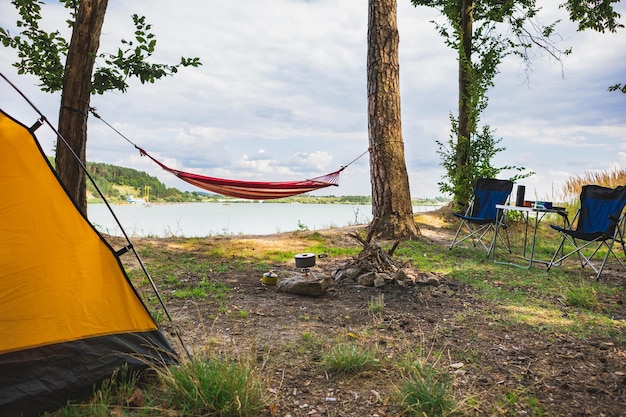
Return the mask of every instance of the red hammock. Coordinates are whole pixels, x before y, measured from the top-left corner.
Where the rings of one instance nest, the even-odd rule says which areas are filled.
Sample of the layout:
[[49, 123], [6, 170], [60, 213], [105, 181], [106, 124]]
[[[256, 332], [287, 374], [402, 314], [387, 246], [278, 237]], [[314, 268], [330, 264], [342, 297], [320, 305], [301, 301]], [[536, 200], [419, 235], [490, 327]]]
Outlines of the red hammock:
[[141, 148], [137, 147], [141, 155], [148, 157], [164, 169], [182, 180], [200, 188], [223, 195], [239, 198], [261, 200], [278, 199], [292, 196], [312, 191], [330, 186], [338, 186], [339, 175], [346, 167], [342, 167], [338, 170], [329, 174], [300, 181], [267, 182], [249, 181], [226, 179], [204, 176], [172, 169], [155, 159]]

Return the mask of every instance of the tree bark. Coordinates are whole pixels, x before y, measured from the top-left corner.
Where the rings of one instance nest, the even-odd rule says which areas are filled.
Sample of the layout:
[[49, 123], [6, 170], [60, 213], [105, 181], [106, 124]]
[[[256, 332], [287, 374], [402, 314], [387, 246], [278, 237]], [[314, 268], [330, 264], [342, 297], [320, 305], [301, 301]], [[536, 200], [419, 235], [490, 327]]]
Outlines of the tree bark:
[[[460, 20], [461, 34], [461, 46], [459, 50], [459, 116], [457, 138], [456, 156], [457, 184], [468, 184], [469, 170], [470, 134], [472, 130], [470, 118], [470, 113], [472, 106], [470, 89], [471, 71], [473, 17], [474, 0], [461, 0]], [[469, 196], [467, 192], [455, 193], [457, 209], [462, 210], [469, 204]]]
[[87, 212], [86, 187], [86, 175], [80, 164], [86, 165], [87, 120], [90, 103], [92, 75], [108, 0], [82, 0], [80, 3], [69, 46], [65, 68], [58, 125], [60, 134], [69, 145], [69, 149], [61, 140], [57, 140], [56, 159], [56, 168], [60, 179], [75, 202], [79, 210], [86, 216]]
[[408, 239], [418, 236], [420, 232], [414, 220], [410, 194], [409, 183], [405, 160], [401, 124], [398, 51], [399, 47], [399, 35], [397, 25], [397, 7], [396, 0], [369, 0], [367, 73], [368, 81], [368, 127], [370, 150], [370, 162], [372, 193], [373, 217], [379, 220], [374, 234], [379, 237], [399, 239]]

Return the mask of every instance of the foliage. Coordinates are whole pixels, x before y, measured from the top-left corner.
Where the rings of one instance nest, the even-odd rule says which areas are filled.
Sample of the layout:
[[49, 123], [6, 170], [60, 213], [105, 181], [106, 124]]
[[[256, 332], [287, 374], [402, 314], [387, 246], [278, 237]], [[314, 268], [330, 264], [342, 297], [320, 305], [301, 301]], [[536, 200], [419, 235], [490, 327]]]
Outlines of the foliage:
[[415, 358], [409, 354], [402, 365], [403, 379], [398, 388], [401, 401], [407, 408], [407, 414], [411, 416], [445, 416], [452, 415], [456, 404], [452, 398], [451, 392], [452, 384], [452, 377], [435, 366], [420, 358]]
[[610, 86], [608, 90], [611, 91], [620, 91], [625, 94], [626, 94], [626, 83], [622, 84], [619, 83], [612, 86]]
[[583, 309], [592, 310], [597, 307], [599, 303], [596, 289], [594, 288], [594, 284], [586, 282], [581, 280], [579, 283], [570, 283], [566, 282], [564, 286], [564, 296], [567, 305], [578, 307]]
[[[578, 23], [578, 30], [581, 31], [588, 29], [594, 30], [601, 33], [605, 33], [605, 31], [616, 32], [618, 28], [624, 28], [624, 25], [617, 21], [622, 16], [614, 10], [613, 3], [619, 3], [621, 0], [569, 0], [560, 6], [565, 8], [569, 12], [570, 20]], [[626, 94], [626, 84], [618, 83], [609, 87], [607, 91], [617, 91]]]
[[612, 4], [621, 2], [618, 0], [568, 0], [566, 3], [560, 6], [565, 8], [569, 12], [570, 20], [578, 23], [578, 31], [590, 29], [603, 33], [607, 30], [615, 33], [618, 28], [622, 28], [625, 26], [616, 20], [622, 16], [615, 11]]
[[[469, 202], [476, 179], [482, 177], [493, 177], [506, 168], [523, 171], [523, 167], [507, 166], [500, 168], [493, 167], [491, 159], [506, 148], [496, 146], [502, 139], [494, 139], [490, 126], [479, 127], [480, 115], [488, 105], [487, 90], [493, 86], [498, 66], [506, 55], [518, 55], [529, 65], [528, 50], [534, 45], [538, 45], [556, 58], [560, 53], [550, 41], [556, 22], [546, 26], [539, 25], [534, 20], [538, 11], [534, 0], [526, 0], [506, 2], [462, 2], [447, 0], [412, 0], [413, 5], [433, 7], [441, 11], [448, 21], [444, 24], [435, 23], [437, 30], [448, 46], [458, 51], [459, 63], [459, 80], [464, 80], [459, 86], [459, 118], [450, 117], [452, 137], [447, 144], [437, 140], [439, 151], [446, 173], [439, 185], [441, 192], [453, 194], [457, 209], [462, 210]], [[462, 7], [472, 7], [470, 29], [462, 25]], [[503, 34], [500, 27], [505, 22], [513, 36]], [[513, 180], [528, 177], [532, 172], [515, 176]], [[534, 30], [526, 29], [529, 21]], [[468, 48], [464, 46], [467, 42], [472, 45]]]
[[[41, 7], [46, 2], [39, 0], [11, 0], [20, 16], [16, 26], [22, 30], [18, 35], [12, 35], [8, 29], [0, 28], [0, 40], [4, 46], [17, 50], [19, 61], [13, 64], [18, 70], [18, 74], [32, 74], [39, 77], [41, 90], [48, 92], [56, 92], [62, 89], [65, 70], [64, 60], [69, 50], [69, 44], [59, 30], [48, 32], [40, 28], [39, 22], [42, 20]], [[99, 65], [92, 75], [92, 94], [101, 94], [113, 90], [126, 91], [128, 87], [127, 80], [133, 77], [138, 78], [142, 84], [153, 83], [160, 78], [177, 73], [180, 67], [197, 67], [201, 65], [199, 58], [190, 58], [182, 57], [177, 65], [151, 63], [147, 61], [155, 51], [157, 41], [151, 31], [152, 26], [146, 22], [145, 17], [134, 14], [133, 18], [135, 40], [130, 41], [123, 39], [119, 42], [124, 46], [113, 53], [101, 53], [96, 57], [102, 59], [105, 65]], [[63, 0], [64, 6], [70, 10], [71, 19], [66, 20], [68, 27], [72, 28], [79, 4], [76, 0]]]
[[322, 360], [328, 370], [336, 373], [340, 375], [353, 375], [366, 370], [374, 370], [380, 367], [380, 363], [376, 357], [376, 352], [372, 350], [352, 344], [339, 344], [335, 346], [323, 356]]
[[18, 70], [19, 74], [31, 73], [40, 76], [42, 90], [48, 92], [59, 91], [62, 87], [62, 75], [64, 71], [64, 67], [61, 57], [66, 56], [69, 46], [58, 30], [47, 33], [38, 26], [41, 19], [41, 6], [43, 2], [24, 0], [15, 0], [11, 3], [17, 8], [22, 20], [17, 22], [17, 28], [25, 28], [20, 35], [12, 36], [8, 30], [0, 27], [0, 40], [4, 47], [10, 47], [17, 50], [20, 61], [13, 64]]
[[[468, 151], [468, 163], [460, 168], [457, 164], [457, 145], [455, 141], [458, 123], [454, 117], [450, 116], [452, 127], [452, 133], [447, 143], [436, 141], [439, 147], [438, 152], [442, 160], [442, 165], [446, 171], [443, 180], [438, 183], [441, 192], [459, 196], [457, 202], [462, 200], [467, 201], [473, 192], [473, 188], [478, 178], [496, 178], [503, 170], [514, 170], [520, 172], [526, 168], [509, 165], [495, 168], [492, 163], [493, 156], [506, 149], [498, 146], [502, 139], [495, 139], [489, 125], [483, 126], [482, 131], [474, 136]], [[532, 171], [510, 177], [509, 179], [514, 182], [534, 174]], [[458, 211], [463, 209], [457, 206]]]
[[263, 398], [262, 384], [246, 361], [232, 361], [218, 356], [205, 359], [195, 357], [182, 365], [165, 369], [158, 369], [162, 381], [165, 385], [165, 399], [185, 415], [251, 416], [256, 415], [265, 405]]

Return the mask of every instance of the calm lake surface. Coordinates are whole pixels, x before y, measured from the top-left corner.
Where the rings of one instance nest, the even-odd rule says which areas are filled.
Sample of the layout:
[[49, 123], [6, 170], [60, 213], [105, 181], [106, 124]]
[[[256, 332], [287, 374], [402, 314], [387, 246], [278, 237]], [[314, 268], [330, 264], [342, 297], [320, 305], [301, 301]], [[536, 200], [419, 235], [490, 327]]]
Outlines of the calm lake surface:
[[[306, 229], [317, 230], [369, 223], [372, 217], [370, 205], [314, 204], [266, 203], [196, 203], [137, 205], [111, 205], [113, 211], [127, 234], [132, 237], [143, 237], [147, 236], [164, 237], [178, 236], [185, 237], [196, 237], [222, 235], [255, 234], [262, 235]], [[121, 236], [122, 232], [105, 204], [89, 204], [88, 209], [88, 217], [98, 230], [107, 234]], [[433, 206], [415, 206], [414, 212], [430, 211], [439, 208]]]

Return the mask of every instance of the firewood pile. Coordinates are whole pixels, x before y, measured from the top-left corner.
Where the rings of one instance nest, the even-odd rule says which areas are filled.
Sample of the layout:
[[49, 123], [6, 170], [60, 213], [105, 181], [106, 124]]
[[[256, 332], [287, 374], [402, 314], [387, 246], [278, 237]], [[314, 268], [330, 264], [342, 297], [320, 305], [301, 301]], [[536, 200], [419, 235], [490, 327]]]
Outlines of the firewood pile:
[[426, 285], [439, 285], [437, 278], [430, 277], [426, 280], [420, 280], [418, 270], [407, 262], [402, 262], [394, 258], [393, 254], [400, 243], [398, 239], [387, 252], [372, 238], [377, 222], [375, 218], [365, 239], [357, 233], [351, 233], [347, 235], [356, 240], [363, 248], [361, 252], [350, 261], [340, 264], [333, 274], [335, 282], [349, 282], [353, 281], [361, 285], [372, 287], [382, 287], [389, 284], [397, 284], [403, 286], [419, 284]]

